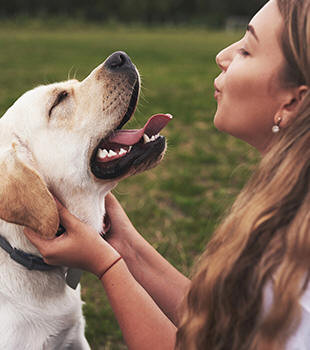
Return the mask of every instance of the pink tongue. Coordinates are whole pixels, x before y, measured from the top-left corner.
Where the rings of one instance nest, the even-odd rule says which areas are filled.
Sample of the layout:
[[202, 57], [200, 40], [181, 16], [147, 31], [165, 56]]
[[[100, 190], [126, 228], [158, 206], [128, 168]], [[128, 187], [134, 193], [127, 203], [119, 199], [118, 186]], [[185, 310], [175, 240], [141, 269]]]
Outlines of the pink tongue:
[[127, 130], [117, 130], [108, 140], [108, 142], [113, 143], [121, 144], [130, 146], [135, 144], [142, 138], [144, 133], [150, 137], [159, 133], [167, 124], [173, 117], [169, 114], [156, 114], [149, 118], [149, 119], [143, 128], [139, 129]]

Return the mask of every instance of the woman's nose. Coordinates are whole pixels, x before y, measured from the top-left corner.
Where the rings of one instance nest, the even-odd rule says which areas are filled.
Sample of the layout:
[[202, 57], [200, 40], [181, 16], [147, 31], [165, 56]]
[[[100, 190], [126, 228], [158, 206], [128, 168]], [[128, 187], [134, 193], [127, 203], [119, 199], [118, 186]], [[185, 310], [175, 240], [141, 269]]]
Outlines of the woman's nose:
[[238, 41], [237, 43], [233, 43], [233, 44], [225, 48], [221, 51], [220, 51], [216, 57], [216, 62], [219, 67], [222, 71], [226, 71], [234, 57], [236, 50], [236, 49], [238, 45]]
[[216, 62], [218, 66], [222, 71], [226, 71], [229, 65], [229, 61], [226, 49], [224, 49], [217, 54], [216, 58]]

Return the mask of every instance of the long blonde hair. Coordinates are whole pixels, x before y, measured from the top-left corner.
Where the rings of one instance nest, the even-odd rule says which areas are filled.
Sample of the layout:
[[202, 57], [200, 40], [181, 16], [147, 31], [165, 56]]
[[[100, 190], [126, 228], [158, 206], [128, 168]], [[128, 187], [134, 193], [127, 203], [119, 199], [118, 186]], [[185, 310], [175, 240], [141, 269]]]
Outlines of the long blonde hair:
[[[276, 137], [270, 150], [263, 158], [257, 170], [236, 200], [225, 220], [218, 228], [210, 242], [197, 267], [187, 299], [177, 337], [177, 350], [262, 350], [281, 349], [300, 321], [299, 299], [309, 282], [310, 260], [310, 91], [304, 97], [302, 105], [293, 124]], [[310, 86], [310, 0], [277, 0], [284, 22], [282, 41], [283, 51], [287, 62], [282, 73], [283, 83]], [[268, 283], [272, 283], [273, 303], [267, 308], [264, 302], [264, 292]]]

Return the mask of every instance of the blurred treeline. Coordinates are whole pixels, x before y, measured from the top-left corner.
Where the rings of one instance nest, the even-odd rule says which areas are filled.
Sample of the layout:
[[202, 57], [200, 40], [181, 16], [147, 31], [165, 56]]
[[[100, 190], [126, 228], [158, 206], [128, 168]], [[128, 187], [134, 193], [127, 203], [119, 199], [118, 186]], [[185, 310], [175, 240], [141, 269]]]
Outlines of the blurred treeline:
[[60, 17], [79, 18], [89, 21], [109, 22], [113, 21], [127, 23], [158, 24], [166, 23], [169, 24], [206, 24], [212, 26], [218, 26], [223, 25], [228, 17], [235, 16], [239, 16], [250, 18], [267, 0], [85, 0], [0, 0], [0, 19], [8, 18], [12, 18], [20, 16], [39, 17], [44, 18], [62, 16]]

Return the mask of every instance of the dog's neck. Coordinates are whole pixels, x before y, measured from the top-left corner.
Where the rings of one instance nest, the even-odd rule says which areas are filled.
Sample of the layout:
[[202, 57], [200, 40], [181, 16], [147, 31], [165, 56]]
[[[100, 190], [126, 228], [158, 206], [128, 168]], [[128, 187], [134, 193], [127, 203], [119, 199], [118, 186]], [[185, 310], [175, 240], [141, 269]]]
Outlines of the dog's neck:
[[61, 202], [69, 211], [83, 222], [93, 227], [96, 231], [101, 232], [103, 225], [103, 220], [105, 213], [105, 196], [115, 185], [107, 187], [101, 188], [82, 189], [80, 188], [69, 192], [67, 191], [63, 191], [58, 195], [59, 191], [52, 191]]
[[[28, 240], [23, 233], [23, 226], [18, 225], [6, 222], [7, 221], [1, 220], [0, 221], [0, 234], [7, 239], [14, 248], [16, 248], [24, 250], [29, 253], [38, 255], [38, 251], [37, 250]], [[4, 253], [1, 249], [1, 255], [2, 253], [6, 255], [8, 253]]]
[[[80, 219], [83, 222], [91, 226], [99, 233], [101, 233], [103, 228], [103, 221], [105, 213], [105, 197], [107, 193], [115, 187], [116, 183], [111, 183], [101, 186], [92, 186], [89, 188], [76, 187], [72, 189], [65, 185], [62, 189], [60, 185], [55, 189], [51, 189], [53, 193], [73, 215]], [[0, 220], [0, 234], [8, 240], [12, 246], [32, 254], [39, 255], [38, 251], [28, 240], [23, 233], [23, 227], [19, 225], [13, 224]]]

